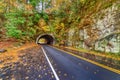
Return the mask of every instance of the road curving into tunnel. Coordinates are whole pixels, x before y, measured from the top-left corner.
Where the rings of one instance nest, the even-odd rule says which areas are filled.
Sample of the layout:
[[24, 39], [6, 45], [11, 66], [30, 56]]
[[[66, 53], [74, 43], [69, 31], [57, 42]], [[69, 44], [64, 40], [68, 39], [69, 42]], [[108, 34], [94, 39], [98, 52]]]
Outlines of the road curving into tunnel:
[[43, 45], [42, 47], [43, 47], [50, 61], [53, 66], [53, 67], [57, 73], [59, 78], [61, 79], [59, 80], [120, 80], [120, 74], [118, 74], [109, 70], [108, 70], [104, 68], [91, 63], [85, 60], [78, 58], [67, 53], [59, 50], [47, 45]]

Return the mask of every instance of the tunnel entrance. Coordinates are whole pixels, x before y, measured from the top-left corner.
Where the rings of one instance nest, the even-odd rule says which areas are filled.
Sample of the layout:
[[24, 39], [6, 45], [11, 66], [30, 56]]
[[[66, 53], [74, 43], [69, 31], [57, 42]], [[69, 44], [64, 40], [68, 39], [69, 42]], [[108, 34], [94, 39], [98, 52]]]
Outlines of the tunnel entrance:
[[39, 35], [37, 38], [36, 43], [38, 44], [42, 44], [53, 45], [55, 41], [54, 37], [52, 35], [48, 34], [41, 34], [43, 35]]

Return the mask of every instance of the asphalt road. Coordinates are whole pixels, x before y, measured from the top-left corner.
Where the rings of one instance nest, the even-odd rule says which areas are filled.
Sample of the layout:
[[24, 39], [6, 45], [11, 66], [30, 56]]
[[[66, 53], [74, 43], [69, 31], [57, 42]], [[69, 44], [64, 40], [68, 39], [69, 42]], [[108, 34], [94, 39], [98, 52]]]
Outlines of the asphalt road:
[[88, 62], [75, 57], [64, 52], [51, 47], [46, 45], [43, 45], [43, 47], [53, 67], [56, 73], [59, 78], [59, 80], [120, 80], [120, 74], [115, 73], [106, 69], [93, 64]]
[[[108, 70], [95, 65], [83, 60], [77, 58], [64, 52], [60, 51], [49, 46], [43, 45], [43, 51], [42, 51], [40, 46], [38, 46], [30, 48], [23, 50], [18, 53], [18, 60], [15, 59], [15, 56], [7, 57], [4, 60], [0, 59], [0, 65], [5, 64], [4, 65], [3, 67], [0, 66], [0, 80], [120, 80], [120, 74], [117, 74]], [[12, 62], [11, 62], [12, 60], [16, 60]], [[44, 52], [46, 53], [43, 53]]]

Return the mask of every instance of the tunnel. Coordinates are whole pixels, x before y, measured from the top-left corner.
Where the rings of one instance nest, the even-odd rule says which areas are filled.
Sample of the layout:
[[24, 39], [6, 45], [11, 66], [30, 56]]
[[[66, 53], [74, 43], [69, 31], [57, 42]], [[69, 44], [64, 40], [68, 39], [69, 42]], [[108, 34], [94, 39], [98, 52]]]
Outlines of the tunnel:
[[[55, 41], [54, 37], [50, 34], [41, 34], [43, 35], [39, 35], [36, 40], [37, 45], [38, 44], [42, 44], [53, 45]], [[42, 39], [46, 40], [42, 43], [39, 41]]]

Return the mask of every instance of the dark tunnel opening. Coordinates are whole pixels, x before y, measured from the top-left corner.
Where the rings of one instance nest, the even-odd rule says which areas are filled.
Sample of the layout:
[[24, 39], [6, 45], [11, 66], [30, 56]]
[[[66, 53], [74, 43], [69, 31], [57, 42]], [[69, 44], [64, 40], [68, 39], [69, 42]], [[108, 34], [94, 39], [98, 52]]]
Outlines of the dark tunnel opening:
[[[38, 44], [42, 44], [53, 45], [54, 43], [54, 37], [53, 36], [48, 34], [43, 34], [45, 35], [41, 35], [37, 38], [36, 43]], [[41, 38], [43, 42], [40, 42], [41, 40]], [[43, 41], [43, 40], [44, 40], [45, 41]]]

